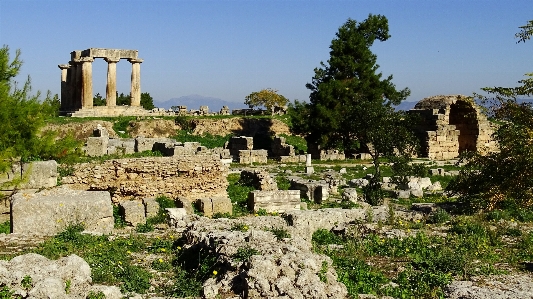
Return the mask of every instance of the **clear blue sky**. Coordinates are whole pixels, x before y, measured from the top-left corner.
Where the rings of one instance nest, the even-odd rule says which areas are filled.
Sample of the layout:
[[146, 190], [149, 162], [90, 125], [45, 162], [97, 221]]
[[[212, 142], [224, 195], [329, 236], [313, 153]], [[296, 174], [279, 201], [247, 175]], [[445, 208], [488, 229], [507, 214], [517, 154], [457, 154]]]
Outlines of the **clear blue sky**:
[[[227, 1], [89, 0], [0, 0], [0, 43], [8, 45], [14, 55], [15, 49], [21, 49], [24, 62], [20, 83], [30, 74], [34, 91], [60, 93], [60, 70], [57, 65], [69, 62], [71, 51], [93, 48], [137, 49], [141, 59], [141, 91], [150, 93], [157, 102], [192, 94], [221, 98], [228, 101], [243, 102], [246, 95], [264, 88], [274, 88], [289, 99], [308, 100], [309, 93], [304, 85], [312, 79], [314, 68], [329, 59], [329, 45], [339, 27], [349, 18], [362, 21], [371, 13], [388, 17], [391, 37], [388, 41], [375, 43], [372, 50], [377, 54], [381, 72], [385, 75], [393, 74], [397, 88], [409, 87], [413, 92], [408, 101], [417, 101], [425, 97], [441, 94], [461, 94], [470, 95], [485, 86], [515, 86], [525, 73], [533, 71], [533, 41], [517, 44], [514, 34], [533, 17], [533, 0], [448, 0], [290, 1]], [[102, 58], [93, 63], [94, 92], [105, 95], [107, 65]], [[122, 59], [117, 66], [118, 92], [129, 93], [131, 64]]]

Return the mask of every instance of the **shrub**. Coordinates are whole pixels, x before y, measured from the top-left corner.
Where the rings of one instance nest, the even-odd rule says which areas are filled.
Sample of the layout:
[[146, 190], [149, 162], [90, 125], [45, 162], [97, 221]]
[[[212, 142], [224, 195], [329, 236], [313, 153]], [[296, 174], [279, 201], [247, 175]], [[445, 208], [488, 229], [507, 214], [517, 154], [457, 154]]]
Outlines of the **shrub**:
[[272, 228], [267, 230], [271, 232], [276, 236], [277, 240], [282, 240], [285, 238], [290, 238], [291, 236], [287, 230], [288, 229], [282, 228]]
[[342, 243], [342, 238], [336, 235], [328, 230], [324, 229], [319, 229], [313, 233], [312, 237], [312, 241], [317, 244], [319, 245], [340, 244]]
[[235, 261], [240, 262], [245, 262], [249, 260], [253, 255], [257, 255], [261, 253], [260, 252], [253, 248], [247, 245], [248, 246], [238, 248], [237, 251], [232, 257]]

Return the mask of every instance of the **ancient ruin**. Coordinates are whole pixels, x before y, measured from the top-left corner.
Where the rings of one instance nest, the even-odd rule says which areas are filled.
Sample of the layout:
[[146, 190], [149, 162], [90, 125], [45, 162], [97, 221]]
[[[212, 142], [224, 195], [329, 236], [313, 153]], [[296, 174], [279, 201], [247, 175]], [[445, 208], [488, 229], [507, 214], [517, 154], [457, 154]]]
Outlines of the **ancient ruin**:
[[[145, 115], [149, 112], [143, 109], [140, 104], [141, 91], [140, 74], [140, 64], [144, 61], [138, 57], [138, 50], [90, 48], [85, 50], [78, 50], [71, 52], [71, 61], [67, 64], [61, 64], [57, 66], [61, 69], [61, 114], [70, 116], [79, 117], [96, 116]], [[130, 90], [131, 106], [116, 106], [116, 65], [122, 59], [126, 59], [132, 64], [131, 77], [131, 86]], [[106, 106], [98, 107], [93, 106], [93, 93], [92, 64], [95, 58], [103, 58], [108, 64], [107, 75], [106, 98]]]
[[479, 106], [475, 104], [471, 97], [460, 95], [441, 95], [426, 98], [417, 103], [409, 112], [418, 114], [420, 117], [420, 123], [417, 133], [421, 141], [421, 145], [422, 157], [426, 157], [434, 160], [443, 160], [456, 158], [461, 153], [465, 151], [477, 151], [483, 154], [496, 150], [497, 144], [491, 137], [493, 130], [493, 126], [481, 112]]

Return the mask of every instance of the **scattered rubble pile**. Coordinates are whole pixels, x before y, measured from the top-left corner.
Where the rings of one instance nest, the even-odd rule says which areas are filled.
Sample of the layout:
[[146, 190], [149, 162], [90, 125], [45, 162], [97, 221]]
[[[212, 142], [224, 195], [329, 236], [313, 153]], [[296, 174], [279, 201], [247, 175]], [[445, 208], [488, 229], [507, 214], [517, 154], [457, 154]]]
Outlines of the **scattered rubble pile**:
[[[87, 262], [77, 255], [72, 255], [55, 260], [50, 260], [43, 256], [36, 254], [30, 253], [15, 257], [9, 261], [0, 260], [0, 285], [5, 285], [21, 298], [85, 298], [91, 291], [96, 293], [102, 292], [107, 299], [115, 299], [124, 298], [119, 288], [115, 286], [92, 285], [91, 273], [91, 269]], [[31, 283], [23, 284], [20, 283], [27, 277], [31, 278]]]

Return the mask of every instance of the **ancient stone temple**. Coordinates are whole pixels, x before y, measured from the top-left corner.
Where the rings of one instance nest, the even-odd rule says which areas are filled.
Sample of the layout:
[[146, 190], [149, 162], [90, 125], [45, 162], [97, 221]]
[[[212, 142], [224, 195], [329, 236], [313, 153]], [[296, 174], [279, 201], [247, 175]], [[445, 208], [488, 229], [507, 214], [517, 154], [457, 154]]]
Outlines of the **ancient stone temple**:
[[477, 151], [483, 154], [497, 150], [497, 144], [491, 137], [493, 130], [493, 125], [489, 122], [484, 114], [480, 111], [480, 107], [476, 105], [471, 97], [460, 95], [440, 95], [426, 98], [417, 103], [410, 113], [417, 113], [420, 117], [420, 123], [417, 133], [421, 141], [422, 152], [422, 156], [437, 160], [443, 160], [455, 158], [464, 151]]
[[[140, 64], [144, 61], [138, 58], [138, 50], [133, 50], [92, 48], [85, 50], [79, 50], [71, 52], [71, 61], [67, 64], [61, 64], [57, 66], [61, 69], [61, 114], [75, 117], [96, 116], [144, 115], [148, 112], [142, 108], [140, 104], [141, 89], [140, 80]], [[108, 63], [107, 74], [106, 101], [106, 106], [97, 107], [93, 106], [93, 96], [92, 63], [95, 58], [102, 58]], [[131, 64], [131, 87], [130, 92], [131, 102], [131, 106], [116, 106], [116, 65], [122, 59], [127, 59]]]

